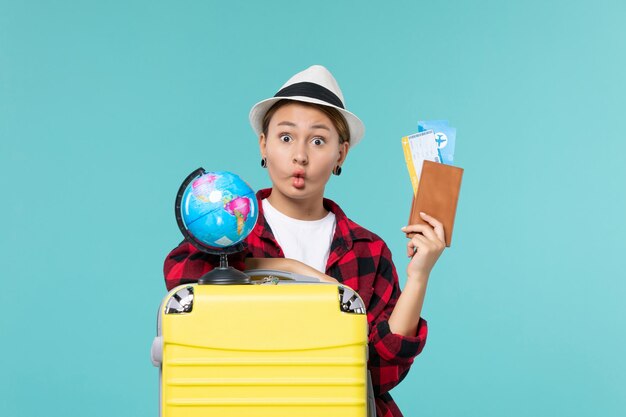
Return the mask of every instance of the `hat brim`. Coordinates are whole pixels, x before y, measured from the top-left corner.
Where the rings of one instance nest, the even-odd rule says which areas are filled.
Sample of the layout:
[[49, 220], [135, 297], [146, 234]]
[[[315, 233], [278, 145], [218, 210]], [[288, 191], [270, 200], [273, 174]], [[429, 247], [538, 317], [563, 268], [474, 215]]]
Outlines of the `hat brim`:
[[316, 104], [334, 108], [340, 112], [344, 116], [350, 132], [350, 148], [354, 147], [363, 137], [365, 130], [363, 122], [354, 114], [346, 110], [323, 101], [314, 98], [303, 96], [292, 96], [290, 97], [273, 97], [259, 102], [253, 106], [249, 114], [249, 119], [254, 132], [258, 137], [262, 132], [262, 122], [265, 115], [272, 105], [281, 100], [290, 100]]

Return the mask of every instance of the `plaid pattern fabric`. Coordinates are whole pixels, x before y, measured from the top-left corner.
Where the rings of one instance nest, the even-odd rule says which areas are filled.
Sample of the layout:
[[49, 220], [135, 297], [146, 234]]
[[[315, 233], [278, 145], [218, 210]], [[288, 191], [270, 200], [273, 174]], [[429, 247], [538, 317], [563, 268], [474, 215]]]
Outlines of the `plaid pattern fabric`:
[[[403, 416], [388, 391], [397, 385], [407, 374], [415, 356], [423, 350], [427, 335], [427, 322], [420, 317], [416, 336], [408, 337], [395, 334], [390, 331], [388, 320], [401, 293], [390, 250], [381, 238], [350, 220], [333, 200], [324, 199], [324, 207], [336, 215], [336, 227], [326, 268], [326, 274], [357, 291], [365, 303], [369, 328], [369, 358], [368, 367], [371, 372], [376, 399], [377, 417], [396, 417]], [[219, 264], [219, 257], [202, 253], [187, 242], [183, 242], [167, 256], [164, 266], [165, 279], [168, 290], [178, 285], [193, 282]], [[266, 258], [282, 258], [284, 255], [263, 215], [261, 200], [269, 196], [272, 189], [264, 189], [257, 192], [259, 215], [257, 224], [246, 240], [247, 248], [244, 252], [229, 256], [229, 264], [235, 268], [243, 270], [245, 257]]]

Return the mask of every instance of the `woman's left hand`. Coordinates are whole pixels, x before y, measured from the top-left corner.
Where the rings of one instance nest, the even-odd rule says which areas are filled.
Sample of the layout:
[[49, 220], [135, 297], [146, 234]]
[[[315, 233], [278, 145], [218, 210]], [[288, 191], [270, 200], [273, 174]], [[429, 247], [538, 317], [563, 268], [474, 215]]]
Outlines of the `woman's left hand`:
[[436, 219], [424, 213], [420, 213], [421, 218], [428, 224], [415, 224], [403, 227], [401, 230], [409, 236], [410, 240], [407, 245], [407, 255], [412, 258], [407, 268], [408, 279], [426, 280], [439, 257], [445, 248], [445, 235], [442, 223]]

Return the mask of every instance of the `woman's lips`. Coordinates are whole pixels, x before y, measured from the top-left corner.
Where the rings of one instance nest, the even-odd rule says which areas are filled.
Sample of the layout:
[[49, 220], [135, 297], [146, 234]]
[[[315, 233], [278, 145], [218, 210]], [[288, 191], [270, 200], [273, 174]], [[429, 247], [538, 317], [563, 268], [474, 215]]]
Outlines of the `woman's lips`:
[[304, 188], [304, 178], [300, 177], [294, 177], [292, 180], [292, 185], [296, 188], [300, 189]]
[[304, 172], [294, 172], [292, 178], [292, 184], [294, 188], [300, 189], [304, 188], [305, 183]]

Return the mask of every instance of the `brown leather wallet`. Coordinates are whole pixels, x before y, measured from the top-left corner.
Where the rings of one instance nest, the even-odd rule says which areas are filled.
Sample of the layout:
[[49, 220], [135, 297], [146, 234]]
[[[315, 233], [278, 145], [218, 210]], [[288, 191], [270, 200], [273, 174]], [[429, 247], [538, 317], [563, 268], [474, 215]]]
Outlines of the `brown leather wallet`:
[[[437, 219], [443, 224], [445, 234], [446, 246], [450, 247], [451, 243], [454, 222], [463, 173], [463, 169], [458, 167], [430, 161], [424, 161], [419, 181], [417, 195], [414, 196], [409, 220], [409, 225], [414, 224], [425, 224], [426, 222], [420, 217], [419, 213], [423, 212]], [[413, 234], [406, 234], [410, 237]]]

